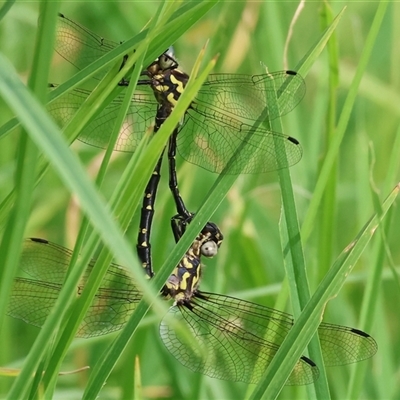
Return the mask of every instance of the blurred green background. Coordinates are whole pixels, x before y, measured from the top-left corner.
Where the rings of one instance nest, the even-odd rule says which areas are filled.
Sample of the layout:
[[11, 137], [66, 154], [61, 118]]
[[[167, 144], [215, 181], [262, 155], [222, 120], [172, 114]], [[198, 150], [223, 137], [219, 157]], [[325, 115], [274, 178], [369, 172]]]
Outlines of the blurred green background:
[[[393, 2], [389, 6], [357, 97], [329, 186], [330, 190], [320, 207], [304, 247], [311, 289], [315, 288], [341, 251], [347, 246], [374, 212], [372, 192], [376, 192], [382, 201], [399, 179], [399, 169], [394, 175], [396, 179], [388, 183], [389, 161], [398, 131], [400, 108], [400, 53], [398, 48], [400, 4]], [[285, 41], [298, 4], [294, 2], [221, 2], [173, 45], [182, 70], [189, 72], [198, 54], [208, 39], [207, 58], [221, 53], [214, 72], [257, 74], [267, 70], [294, 69], [325, 28], [322, 16], [324, 2], [305, 3], [294, 26], [286, 54]], [[291, 312], [290, 308], [276, 302], [285, 274], [278, 226], [281, 204], [277, 174], [241, 175], [213, 217], [226, 237], [217, 258], [207, 261], [204, 277], [201, 287], [205, 290], [234, 296]], [[400, 328], [397, 305], [400, 299], [398, 280], [400, 213], [394, 208], [384, 240], [385, 252], [378, 258], [382, 238], [378, 233], [359, 261], [340, 294], [327, 305], [324, 321], [361, 328], [359, 324], [360, 310], [367, 278], [375, 263], [382, 263], [383, 271], [377, 301], [375, 319], [370, 334], [378, 341], [378, 353], [367, 364], [361, 399], [400, 398]], [[242, 399], [249, 389], [247, 385], [216, 380], [188, 371], [165, 350], [158, 334], [158, 319], [149, 313], [100, 394], [103, 399], [128, 398], [132, 386], [135, 356], [139, 355], [143, 397], [150, 399], [173, 398]], [[329, 61], [326, 50], [306, 76], [307, 92], [301, 104], [282, 120], [285, 133], [298, 139], [303, 146], [303, 160], [291, 169], [300, 222], [305, 218], [330, 140], [328, 136]], [[41, 237], [73, 249], [80, 222], [79, 205], [51, 168], [35, 190], [34, 201], [26, 236]], [[119, 41], [133, 36], [151, 19], [158, 7], [158, 2], [106, 2], [88, 1], [84, 2], [64, 2], [59, 9], [64, 15], [106, 38]], [[378, 2], [328, 2], [334, 16], [346, 6], [346, 10], [335, 34], [339, 82], [334, 103], [339, 116], [368, 34]], [[0, 50], [11, 62], [24, 81], [30, 73], [39, 8], [36, 2], [16, 2], [0, 23]], [[7, 317], [2, 333], [1, 366], [19, 368], [36, 337], [38, 329]], [[165, 178], [161, 183], [157, 201], [152, 241], [155, 270], [173, 249], [173, 238], [170, 232], [169, 219], [175, 211]], [[178, 159], [181, 192], [191, 210], [197, 210], [217, 176]], [[110, 335], [96, 339], [75, 341], [63, 365], [63, 372], [95, 364], [114, 336]], [[0, 147], [0, 201], [14, 186], [16, 131], [2, 139]], [[59, 377], [55, 398], [79, 399], [91, 371]], [[332, 398], [346, 399], [351, 367], [328, 368], [328, 374]], [[130, 156], [126, 154], [115, 154], [103, 187], [105, 198], [109, 197]], [[102, 156], [99, 150], [78, 142], [72, 146], [87, 167], [89, 176], [95, 176]], [[50, 80], [58, 84], [76, 72], [64, 59], [54, 55]], [[285, 387], [279, 398], [306, 398], [304, 387]], [[14, 378], [0, 376], [0, 397], [6, 394]], [[0, 98], [0, 126], [13, 116]], [[135, 244], [138, 221], [137, 216], [126, 234]]]

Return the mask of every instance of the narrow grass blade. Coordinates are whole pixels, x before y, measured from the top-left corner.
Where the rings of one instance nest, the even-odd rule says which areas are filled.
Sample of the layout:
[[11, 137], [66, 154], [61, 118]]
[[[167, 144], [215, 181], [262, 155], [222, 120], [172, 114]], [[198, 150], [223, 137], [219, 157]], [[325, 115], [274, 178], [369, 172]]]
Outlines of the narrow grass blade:
[[356, 72], [341, 112], [337, 126], [334, 138], [331, 142], [330, 146], [323, 163], [316, 186], [313, 191], [313, 195], [302, 227], [302, 236], [305, 243], [307, 241], [313, 228], [314, 223], [321, 201], [325, 188], [329, 178], [332, 167], [337, 157], [349, 120], [351, 114], [358, 94], [358, 89], [362, 78], [364, 74], [374, 46], [381, 28], [382, 22], [386, 12], [389, 3], [385, 1], [381, 1], [378, 7], [366, 41], [364, 46]]
[[[35, 180], [38, 157], [38, 149], [30, 139], [24, 129], [19, 137], [19, 150], [17, 156], [17, 169], [15, 175], [15, 188], [17, 195], [12, 209], [8, 216], [0, 248], [1, 259], [3, 266], [0, 271], [0, 327], [2, 326], [8, 301], [12, 286], [12, 282], [17, 270], [22, 240], [31, 210], [31, 202]], [[52, 43], [50, 39], [53, 35], [54, 29], [53, 16], [57, 10], [56, 5], [43, 4], [42, 11], [44, 16], [38, 32], [32, 69], [28, 85], [40, 101], [45, 102], [47, 93], [47, 84], [50, 62], [50, 56], [52, 49]]]
[[382, 216], [374, 215], [365, 225], [353, 242], [348, 245], [339, 256], [320, 284], [282, 344], [266, 373], [265, 378], [257, 387], [253, 393], [251, 399], [257, 399], [264, 395], [268, 398], [276, 398], [283, 386], [290, 372], [301, 355], [303, 350], [317, 329], [322, 317], [327, 302], [331, 299], [336, 296], [351, 271], [368, 244], [386, 214], [393, 204], [400, 190], [400, 184], [394, 188], [382, 205]]

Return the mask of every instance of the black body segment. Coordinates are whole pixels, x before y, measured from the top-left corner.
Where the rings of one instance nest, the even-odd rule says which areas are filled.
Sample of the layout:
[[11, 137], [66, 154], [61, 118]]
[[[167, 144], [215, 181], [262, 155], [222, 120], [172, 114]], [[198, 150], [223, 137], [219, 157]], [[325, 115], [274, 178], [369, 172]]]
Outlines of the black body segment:
[[[154, 134], [156, 134], [162, 125], [171, 113], [175, 103], [174, 99], [179, 97], [182, 92], [187, 81], [187, 74], [185, 81], [183, 78], [186, 76], [182, 73], [182, 80], [171, 79], [174, 73], [181, 75], [177, 70], [170, 71], [161, 69], [161, 65], [165, 64], [164, 60], [156, 60], [147, 70], [145, 73], [151, 80], [151, 86], [159, 103], [155, 119]], [[142, 206], [140, 224], [137, 245], [137, 253], [148, 276], [152, 277], [154, 273], [152, 266], [151, 248], [150, 239], [152, 222], [154, 214], [154, 208], [157, 189], [159, 182], [163, 154], [162, 154], [154, 170], [151, 178], [146, 188]], [[175, 159], [171, 160], [170, 152], [171, 144], [169, 144], [168, 157], [170, 161], [170, 187], [175, 200], [178, 214], [188, 216], [191, 214], [187, 211], [182, 199], [179, 194], [175, 165]], [[175, 138], [176, 133], [171, 137]], [[171, 65], [168, 62], [167, 66]]]
[[156, 165], [151, 178], [146, 187], [142, 205], [139, 229], [137, 243], [137, 253], [147, 276], [151, 278], [155, 275], [152, 266], [151, 247], [150, 240], [152, 223], [155, 210], [154, 211], [155, 199], [160, 178], [160, 173], [162, 161], [162, 155]]
[[188, 211], [180, 194], [178, 186], [178, 182], [176, 170], [176, 140], [178, 132], [176, 128], [169, 140], [168, 144], [169, 178], [169, 187], [174, 199], [175, 204], [178, 215], [180, 215], [187, 218], [191, 218], [192, 213]]

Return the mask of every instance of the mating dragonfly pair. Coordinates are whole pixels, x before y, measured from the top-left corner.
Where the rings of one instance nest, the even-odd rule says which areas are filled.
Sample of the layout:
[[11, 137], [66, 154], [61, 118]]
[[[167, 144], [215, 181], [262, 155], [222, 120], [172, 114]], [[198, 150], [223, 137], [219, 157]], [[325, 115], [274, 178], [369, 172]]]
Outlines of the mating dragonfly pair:
[[[283, 71], [256, 76], [219, 74], [210, 76], [187, 111], [183, 123], [172, 133], [168, 146], [170, 185], [178, 213], [172, 220], [173, 233], [176, 241], [180, 239], [194, 215], [187, 210], [179, 193], [175, 165], [176, 149], [186, 160], [217, 173], [250, 173], [271, 171], [278, 168], [282, 156], [290, 166], [299, 161], [302, 155], [301, 148], [297, 140], [262, 127], [253, 128], [253, 122], [263, 115], [274, 119], [292, 110], [303, 97], [305, 88], [303, 79], [295, 72]], [[200, 291], [201, 257], [215, 256], [224, 236], [215, 224], [209, 222], [199, 234], [171, 275], [162, 290], [161, 295], [176, 300], [168, 313], [186, 324], [197, 343], [190, 345], [163, 319], [160, 326], [160, 335], [167, 349], [184, 365], [190, 369], [216, 378], [256, 383], [265, 371], [293, 324], [293, 318], [285, 313], [232, 297]], [[16, 278], [8, 314], [40, 327], [52, 308], [62, 286], [71, 257], [71, 251], [43, 239], [26, 239], [21, 261], [21, 270], [26, 276]], [[157, 131], [174, 106], [189, 77], [180, 70], [172, 54], [166, 51], [142, 74], [148, 78], [138, 82], [140, 91], [135, 94], [114, 150], [133, 152], [151, 122], [155, 122], [154, 133]], [[116, 264], [110, 264], [103, 282], [77, 333], [79, 337], [91, 337], [122, 329], [141, 298], [141, 294], [128, 270]], [[375, 354], [377, 347], [372, 337], [359, 330], [338, 325], [322, 323], [318, 329], [325, 365], [342, 365], [366, 359]], [[81, 69], [118, 44], [103, 39], [61, 15], [59, 20], [57, 52]], [[137, 247], [139, 257], [148, 276], [153, 277], [150, 246], [150, 232], [162, 158], [161, 157], [147, 186], [143, 203]], [[80, 139], [89, 144], [100, 147], [106, 147], [122, 99], [117, 97], [82, 132]], [[69, 120], [89, 95], [88, 91], [75, 89], [49, 105], [49, 112], [63, 125]], [[318, 379], [318, 368], [314, 362], [306, 357], [300, 357], [286, 384], [308, 384]], [[92, 261], [84, 273], [76, 293], [80, 293], [93, 267]], [[75, 55], [78, 42], [84, 52], [82, 57]], [[277, 101], [271, 103], [266, 100], [269, 90]], [[230, 170], [224, 169], [229, 164]]]

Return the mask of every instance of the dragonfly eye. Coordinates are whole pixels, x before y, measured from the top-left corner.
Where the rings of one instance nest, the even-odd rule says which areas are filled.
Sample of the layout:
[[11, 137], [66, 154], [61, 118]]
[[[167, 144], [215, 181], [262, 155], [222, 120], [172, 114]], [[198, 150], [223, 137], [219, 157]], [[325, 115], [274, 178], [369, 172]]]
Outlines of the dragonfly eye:
[[213, 241], [212, 240], [205, 242], [201, 247], [201, 254], [206, 257], [214, 257], [218, 252], [218, 245]]
[[168, 54], [165, 53], [159, 57], [158, 64], [161, 70], [164, 70], [173, 69], [177, 68], [178, 64], [176, 60]]
[[178, 68], [178, 63], [176, 60], [173, 47], [171, 46], [156, 60], [158, 65], [161, 70], [167, 70], [174, 69]]

